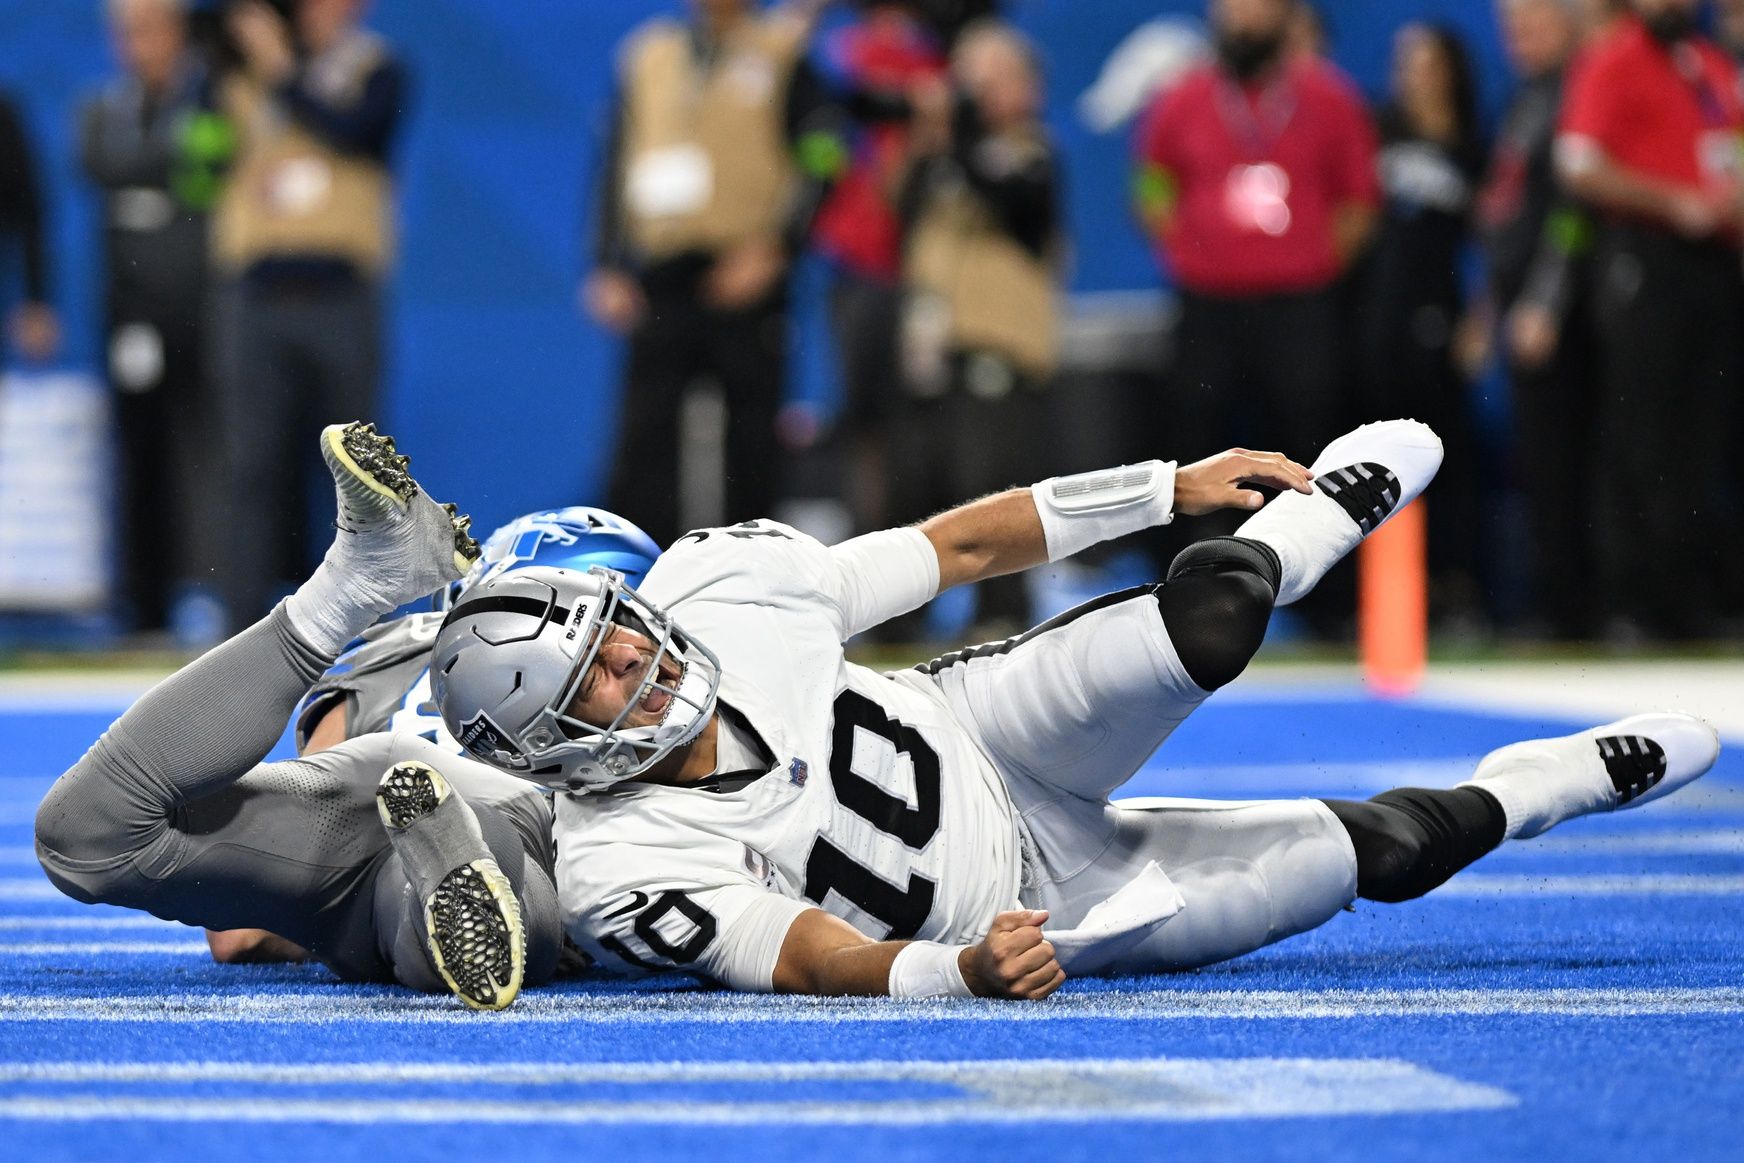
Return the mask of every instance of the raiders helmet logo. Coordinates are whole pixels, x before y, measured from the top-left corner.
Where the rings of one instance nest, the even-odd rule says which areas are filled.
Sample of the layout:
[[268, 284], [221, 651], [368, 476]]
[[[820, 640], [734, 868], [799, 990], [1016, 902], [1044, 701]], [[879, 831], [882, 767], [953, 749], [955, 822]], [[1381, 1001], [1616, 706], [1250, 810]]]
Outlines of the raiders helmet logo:
[[463, 725], [457, 740], [465, 749], [482, 760], [500, 766], [524, 767], [526, 762], [517, 748], [510, 742], [506, 733], [487, 717], [486, 713], [481, 712]]

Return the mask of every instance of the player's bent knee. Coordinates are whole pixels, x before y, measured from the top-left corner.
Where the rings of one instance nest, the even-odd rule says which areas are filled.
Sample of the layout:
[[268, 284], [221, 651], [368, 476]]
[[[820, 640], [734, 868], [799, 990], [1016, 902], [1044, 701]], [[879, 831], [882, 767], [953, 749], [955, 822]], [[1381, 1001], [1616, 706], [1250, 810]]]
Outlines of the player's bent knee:
[[1187, 673], [1202, 690], [1216, 690], [1237, 678], [1262, 645], [1273, 605], [1274, 590], [1263, 575], [1244, 568], [1212, 567], [1171, 570], [1170, 580], [1155, 591], [1165, 627]]
[[84, 903], [106, 903], [133, 907], [140, 894], [153, 883], [139, 874], [134, 862], [153, 836], [161, 834], [162, 828], [130, 830], [101, 804], [93, 804], [88, 796], [80, 795], [64, 779], [52, 787], [37, 810], [34, 830], [38, 860], [49, 880], [70, 897]]
[[119, 855], [87, 826], [88, 814], [80, 811], [76, 798], [67, 793], [62, 783], [57, 783], [44, 798], [36, 812], [34, 833], [39, 856], [48, 868], [50, 860], [57, 864], [64, 861], [87, 865]]

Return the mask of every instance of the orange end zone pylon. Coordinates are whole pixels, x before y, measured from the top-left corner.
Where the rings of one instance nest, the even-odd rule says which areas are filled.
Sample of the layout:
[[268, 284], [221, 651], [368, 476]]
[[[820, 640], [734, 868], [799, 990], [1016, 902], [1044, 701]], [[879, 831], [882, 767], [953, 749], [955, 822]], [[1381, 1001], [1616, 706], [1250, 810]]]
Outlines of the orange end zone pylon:
[[1365, 681], [1372, 691], [1388, 698], [1412, 694], [1422, 682], [1427, 660], [1428, 614], [1425, 517], [1422, 500], [1409, 504], [1362, 544], [1359, 551], [1359, 642]]

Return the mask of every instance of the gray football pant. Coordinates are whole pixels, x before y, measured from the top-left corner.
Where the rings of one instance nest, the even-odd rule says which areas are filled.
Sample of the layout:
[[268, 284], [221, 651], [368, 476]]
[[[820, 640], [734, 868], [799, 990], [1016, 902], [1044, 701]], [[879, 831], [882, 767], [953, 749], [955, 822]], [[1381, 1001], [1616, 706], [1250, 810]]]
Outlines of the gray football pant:
[[294, 761], [263, 763], [303, 692], [331, 663], [295, 636], [280, 605], [266, 618], [150, 689], [49, 791], [36, 816], [36, 851], [49, 879], [76, 900], [137, 908], [164, 918], [213, 929], [262, 928], [297, 942], [346, 981], [396, 981], [428, 992], [446, 990], [427, 957], [422, 907], [376, 813], [374, 793], [379, 778], [393, 762], [416, 758], [435, 766], [472, 807], [491, 852], [516, 890], [527, 928], [526, 983], [550, 979], [561, 953], [561, 923], [552, 876], [552, 812], [546, 797], [532, 785], [447, 753], [417, 736], [376, 733]]

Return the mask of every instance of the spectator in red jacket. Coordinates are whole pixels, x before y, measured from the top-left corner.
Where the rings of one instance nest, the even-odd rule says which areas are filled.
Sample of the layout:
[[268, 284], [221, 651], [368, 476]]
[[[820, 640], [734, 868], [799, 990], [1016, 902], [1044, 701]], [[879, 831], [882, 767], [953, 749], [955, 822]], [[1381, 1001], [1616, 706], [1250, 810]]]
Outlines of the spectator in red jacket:
[[1286, 50], [1297, 0], [1212, 0], [1217, 58], [1192, 72], [1149, 111], [1139, 142], [1139, 212], [1181, 294], [1173, 381], [1158, 401], [1179, 454], [1193, 458], [1232, 442], [1310, 456], [1337, 431], [1341, 411], [1338, 338], [1341, 332], [1334, 284], [1369, 235], [1379, 202], [1375, 135], [1362, 99], [1344, 76], [1324, 60]]
[[1744, 372], [1744, 289], [1739, 246], [1744, 224], [1744, 104], [1740, 101], [1737, 69], [1721, 50], [1697, 31], [1698, 0], [1633, 0], [1633, 14], [1587, 50], [1566, 94], [1556, 148], [1559, 173], [1574, 194], [1599, 209], [1604, 219], [1594, 272], [1601, 384], [1597, 470], [1600, 587], [1616, 617], [1610, 635], [1624, 642], [1641, 637], [1704, 637], [1712, 633], [1725, 599], [1719, 559], [1736, 515], [1720, 510], [1724, 460]]

